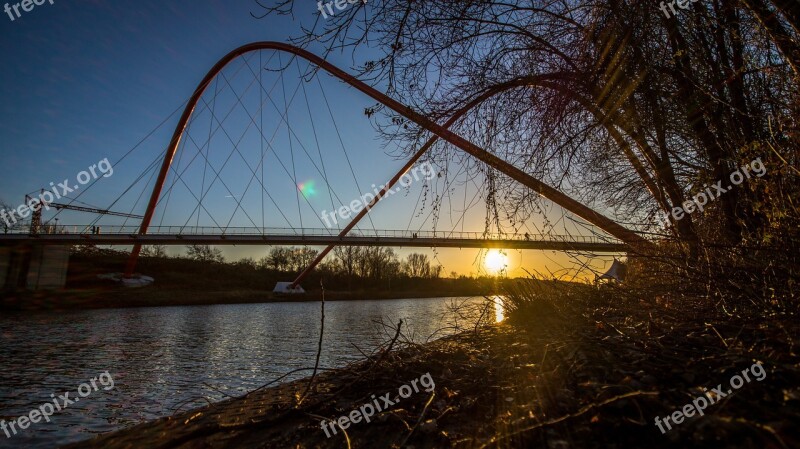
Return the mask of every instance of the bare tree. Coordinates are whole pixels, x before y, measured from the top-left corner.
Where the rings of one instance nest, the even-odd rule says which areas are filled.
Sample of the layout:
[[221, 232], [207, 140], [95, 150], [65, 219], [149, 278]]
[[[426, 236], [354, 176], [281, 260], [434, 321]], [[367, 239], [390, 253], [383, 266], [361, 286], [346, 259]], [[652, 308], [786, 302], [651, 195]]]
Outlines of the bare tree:
[[268, 265], [273, 269], [277, 271], [288, 271], [289, 267], [289, 254], [287, 249], [282, 247], [277, 247], [272, 249], [266, 259], [268, 261]]
[[220, 249], [207, 245], [199, 245], [195, 244], [187, 246], [187, 256], [191, 259], [204, 262], [223, 263], [225, 260]]
[[20, 221], [16, 215], [11, 215], [15, 213], [11, 206], [4, 201], [0, 200], [0, 212], [4, 212], [0, 217], [0, 226], [4, 233], [8, 233], [14, 230], [21, 229], [25, 228], [25, 224]]
[[431, 267], [427, 255], [416, 253], [408, 254], [404, 267], [406, 274], [413, 278], [428, 278], [431, 274]]
[[297, 272], [301, 271], [311, 263], [317, 257], [318, 251], [306, 247], [301, 248], [291, 248], [288, 252], [289, 265], [291, 270]]
[[334, 255], [337, 259], [342, 270], [348, 281], [348, 289], [352, 291], [352, 281], [356, 271], [356, 265], [361, 251], [359, 247], [347, 246], [336, 246], [333, 251]]
[[166, 245], [146, 245], [148, 246], [143, 246], [140, 255], [144, 257], [165, 258], [167, 257], [166, 250]]
[[[725, 179], [733, 169], [752, 158], [754, 141], [763, 154], [769, 144], [781, 149], [794, 134], [784, 126], [797, 127], [791, 115], [797, 111], [797, 14], [787, 0], [715, 0], [693, 3], [690, 10], [667, 18], [656, 2], [601, 0], [546, 0], [536, 3], [512, 1], [389, 0], [357, 5], [306, 28], [294, 41], [298, 45], [325, 44], [328, 51], [352, 50], [360, 77], [388, 87], [389, 93], [441, 123], [455, 114], [464, 114], [451, 129], [535, 177], [588, 204], [604, 205], [620, 220], [648, 224], [648, 217], [680, 207], [706, 184]], [[431, 155], [444, 167], [451, 161], [467, 166], [472, 174], [485, 176], [486, 226], [516, 228], [541, 208], [539, 196], [439, 142]], [[761, 201], [746, 184], [732, 187], [704, 216], [702, 238], [733, 243], [765, 228], [765, 219], [751, 206]], [[403, 141], [410, 152], [430, 135], [401, 117], [388, 113], [377, 123], [387, 138]], [[696, 251], [698, 228], [695, 215], [673, 220], [671, 229]], [[294, 14], [294, 1], [276, 1], [262, 11], [266, 14]], [[783, 153], [781, 158], [793, 161], [797, 153]], [[368, 116], [383, 111], [377, 107], [368, 109]], [[369, 48], [369, 60], [358, 50]]]
[[235, 262], [235, 265], [249, 268], [254, 269], [258, 268], [258, 264], [257, 263], [254, 259], [250, 257], [246, 257], [239, 260]]

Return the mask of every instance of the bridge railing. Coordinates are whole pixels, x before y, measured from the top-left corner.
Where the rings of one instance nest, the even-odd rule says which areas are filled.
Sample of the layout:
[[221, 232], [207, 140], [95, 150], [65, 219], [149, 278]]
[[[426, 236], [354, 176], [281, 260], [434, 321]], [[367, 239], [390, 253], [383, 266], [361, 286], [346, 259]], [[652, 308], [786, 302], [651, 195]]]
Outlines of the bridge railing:
[[[593, 243], [619, 243], [617, 239], [595, 236], [575, 235], [492, 233], [474, 232], [436, 231], [376, 230], [361, 230], [353, 230], [348, 236], [356, 236], [384, 238], [427, 239], [444, 239], [495, 240], [539, 241]], [[339, 234], [339, 229], [313, 228], [281, 228], [231, 227], [223, 228], [211, 226], [155, 226], [149, 228], [148, 235], [155, 235], [185, 236], [194, 235], [261, 236], [335, 237]], [[56, 228], [43, 227], [41, 234], [73, 234], [88, 235], [92, 234], [115, 235], [133, 235], [138, 234], [140, 228], [136, 225], [126, 226], [113, 226], [60, 225]], [[16, 230], [16, 234], [28, 234], [26, 230]]]

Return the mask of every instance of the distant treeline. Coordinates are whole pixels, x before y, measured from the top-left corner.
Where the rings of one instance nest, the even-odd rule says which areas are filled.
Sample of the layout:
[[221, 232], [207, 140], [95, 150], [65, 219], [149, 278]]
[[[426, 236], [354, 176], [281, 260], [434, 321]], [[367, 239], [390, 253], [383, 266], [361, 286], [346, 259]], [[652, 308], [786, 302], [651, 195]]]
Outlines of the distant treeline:
[[[320, 290], [320, 281], [327, 291], [405, 291], [422, 293], [428, 291], [433, 295], [479, 295], [496, 293], [499, 279], [491, 277], [468, 277], [451, 272], [449, 278], [442, 278], [442, 266], [432, 263], [426, 254], [413, 253], [401, 259], [392, 248], [374, 247], [338, 247], [319, 265], [302, 284], [307, 291]], [[187, 245], [185, 256], [169, 257], [164, 246], [151, 246], [143, 248], [137, 270], [143, 274], [155, 277], [157, 287], [193, 290], [224, 290], [237, 289], [272, 290], [276, 282], [293, 280], [318, 255], [318, 251], [309, 248], [275, 247], [265, 256], [259, 259], [247, 258], [227, 263], [219, 249], [206, 245]], [[84, 287], [96, 283], [97, 274], [122, 271], [128, 252], [84, 246], [75, 248], [71, 258], [68, 287]]]

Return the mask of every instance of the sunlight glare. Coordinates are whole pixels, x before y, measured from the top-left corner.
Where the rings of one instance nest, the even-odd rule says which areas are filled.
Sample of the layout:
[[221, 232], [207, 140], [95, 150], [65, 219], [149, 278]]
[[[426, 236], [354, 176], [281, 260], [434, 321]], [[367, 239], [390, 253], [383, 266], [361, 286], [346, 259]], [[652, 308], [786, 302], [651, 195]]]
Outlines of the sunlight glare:
[[489, 250], [485, 258], [484, 265], [487, 271], [491, 273], [496, 274], [500, 273], [506, 269], [508, 264], [508, 259], [507, 255], [503, 252], [497, 249]]
[[496, 323], [501, 323], [505, 318], [503, 305], [501, 296], [494, 296], [492, 299], [495, 305], [495, 315]]

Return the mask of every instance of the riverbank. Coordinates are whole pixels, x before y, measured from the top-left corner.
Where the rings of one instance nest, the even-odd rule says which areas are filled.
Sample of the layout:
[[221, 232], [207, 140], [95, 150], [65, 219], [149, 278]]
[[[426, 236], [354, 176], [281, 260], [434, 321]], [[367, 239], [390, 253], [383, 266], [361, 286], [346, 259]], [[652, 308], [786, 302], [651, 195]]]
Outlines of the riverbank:
[[72, 255], [64, 289], [47, 291], [0, 291], [0, 310], [69, 310], [144, 307], [318, 301], [323, 297], [321, 285], [325, 285], [325, 299], [329, 301], [486, 296], [494, 295], [516, 281], [508, 279], [459, 277], [443, 278], [434, 277], [412, 278], [407, 276], [389, 279], [377, 279], [337, 275], [323, 269], [314, 271], [303, 284], [307, 293], [296, 295], [281, 295], [272, 292], [277, 282], [293, 280], [298, 272], [285, 272], [240, 263], [226, 264], [184, 259], [143, 257], [139, 265], [142, 272], [155, 278], [153, 285], [139, 288], [126, 288], [104, 277], [124, 266], [127, 255], [113, 250], [97, 250], [89, 253], [78, 252]]
[[[313, 448], [336, 447], [369, 448], [400, 447], [426, 448], [543, 447], [550, 449], [583, 448], [662, 448], [685, 447], [712, 448], [787, 448], [800, 446], [800, 435], [794, 423], [800, 414], [800, 358], [792, 349], [799, 328], [796, 317], [775, 316], [758, 321], [713, 323], [712, 317], [690, 317], [654, 304], [636, 303], [623, 308], [594, 304], [579, 314], [547, 313], [530, 320], [482, 327], [424, 345], [390, 342], [363, 362], [284, 385], [258, 390], [245, 395], [75, 444], [68, 448]], [[703, 416], [674, 420], [662, 433], [654, 419], [672, 416], [707, 390], [721, 387], [757, 363], [763, 367], [764, 376], [753, 375], [732, 393], [708, 406]], [[327, 437], [320, 422], [346, 416], [358, 421], [353, 411], [384, 396], [392, 402], [366, 422], [341, 421], [345, 431]], [[430, 394], [421, 389], [396, 402], [402, 387], [428, 373], [436, 386]]]

